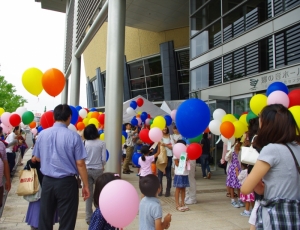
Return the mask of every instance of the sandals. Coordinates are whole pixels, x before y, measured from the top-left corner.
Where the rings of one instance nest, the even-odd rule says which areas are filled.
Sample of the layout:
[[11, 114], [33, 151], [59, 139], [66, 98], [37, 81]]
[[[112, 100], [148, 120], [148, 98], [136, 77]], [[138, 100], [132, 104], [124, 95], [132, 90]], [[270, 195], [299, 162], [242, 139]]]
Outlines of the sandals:
[[[230, 193], [226, 193], [226, 197], [230, 197]], [[238, 197], [239, 196], [235, 193], [234, 192], [234, 197]]]
[[191, 210], [187, 207], [189, 206], [182, 206], [184, 207], [180, 207], [182, 208], [186, 211], [187, 211]]
[[185, 212], [185, 209], [182, 207], [176, 207], [176, 210], [181, 212]]

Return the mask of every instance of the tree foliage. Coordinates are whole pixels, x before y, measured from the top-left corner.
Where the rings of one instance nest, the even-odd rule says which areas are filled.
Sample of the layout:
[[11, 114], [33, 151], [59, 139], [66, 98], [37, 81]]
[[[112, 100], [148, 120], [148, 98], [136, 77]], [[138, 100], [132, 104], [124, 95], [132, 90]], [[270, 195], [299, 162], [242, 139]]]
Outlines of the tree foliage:
[[0, 107], [4, 109], [7, 112], [13, 112], [19, 107], [24, 106], [24, 104], [28, 101], [21, 96], [16, 94], [15, 95], [16, 91], [15, 86], [14, 86], [6, 81], [4, 77], [5, 76], [0, 76]]

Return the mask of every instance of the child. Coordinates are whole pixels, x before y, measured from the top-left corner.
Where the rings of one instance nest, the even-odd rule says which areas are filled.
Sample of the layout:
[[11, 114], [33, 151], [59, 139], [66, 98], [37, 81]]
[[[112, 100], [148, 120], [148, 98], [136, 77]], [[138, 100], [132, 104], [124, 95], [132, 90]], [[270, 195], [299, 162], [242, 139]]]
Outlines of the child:
[[[174, 175], [175, 173], [174, 178], [173, 187], [176, 187], [175, 194], [176, 209], [181, 212], [187, 211], [190, 209], [185, 205], [185, 201], [186, 187], [190, 187], [189, 182], [189, 177], [188, 179], [189, 172], [187, 169], [187, 165], [186, 165], [183, 173], [179, 172], [179, 159], [177, 159], [174, 155], [173, 157], [175, 166]], [[177, 143], [181, 143], [186, 144], [185, 141], [181, 140], [178, 140]], [[181, 203], [179, 203], [179, 196], [181, 196]]]
[[100, 194], [105, 185], [112, 181], [120, 178], [119, 174], [109, 173], [104, 173], [98, 177], [95, 184], [94, 197], [93, 196], [94, 201], [94, 205], [96, 208], [91, 218], [91, 220], [89, 226], [89, 230], [99, 230], [103, 229], [110, 230], [114, 230], [118, 229], [114, 227], [109, 224], [104, 218], [99, 208], [99, 200]]
[[226, 184], [229, 188], [230, 193], [231, 201], [232, 206], [236, 208], [243, 207], [245, 206], [243, 202], [238, 198], [237, 202], [235, 201], [234, 196], [234, 189], [237, 189], [238, 197], [240, 197], [240, 189], [241, 185], [237, 177], [236, 171], [240, 172], [241, 168], [240, 169], [240, 164], [238, 159], [238, 155], [241, 149], [241, 146], [240, 139], [236, 139], [236, 142], [234, 146], [234, 149], [229, 156], [227, 154], [226, 159], [229, 162], [231, 157], [231, 162], [229, 168], [228, 168]]
[[128, 145], [124, 144], [122, 150], [122, 162], [123, 164], [126, 157], [126, 150], [127, 146]]
[[[152, 173], [151, 165], [152, 163], [155, 159], [160, 153], [160, 148], [157, 149], [159, 150], [153, 155], [149, 156], [150, 151], [149, 146], [145, 145], [143, 145], [140, 150], [143, 155], [139, 158], [138, 163], [140, 165], [140, 169], [139, 174], [140, 178]], [[160, 143], [157, 145], [160, 147]]]
[[160, 184], [158, 177], [152, 174], [148, 174], [147, 176], [141, 178], [139, 182], [139, 186], [141, 193], [146, 196], [141, 200], [139, 207], [139, 221], [140, 225], [139, 230], [152, 229], [168, 229], [170, 226], [171, 218], [171, 214], [168, 213], [164, 218], [162, 222], [162, 208], [160, 202], [157, 197], [158, 193], [161, 191]]
[[[253, 192], [247, 195], [240, 193], [240, 197], [241, 201], [245, 203], [245, 210], [241, 213], [239, 213], [243, 216], [245, 216], [249, 217], [250, 215], [250, 202], [252, 206], [253, 209], [254, 205], [254, 194]], [[248, 175], [248, 165], [243, 163], [241, 163], [242, 171], [241, 170], [240, 174], [236, 168], [236, 175], [238, 176], [238, 180], [239, 180], [241, 185], [242, 185]]]

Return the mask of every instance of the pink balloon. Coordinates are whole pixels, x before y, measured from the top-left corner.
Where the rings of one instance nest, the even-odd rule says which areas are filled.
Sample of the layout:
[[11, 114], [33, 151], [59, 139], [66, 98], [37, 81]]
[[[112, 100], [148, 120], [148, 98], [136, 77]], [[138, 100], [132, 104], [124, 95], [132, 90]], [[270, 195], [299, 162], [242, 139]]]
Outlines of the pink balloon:
[[146, 126], [147, 125], [151, 125], [150, 124], [151, 119], [147, 118], [145, 121]]
[[173, 147], [173, 153], [175, 156], [175, 157], [179, 159], [181, 154], [181, 153], [186, 152], [187, 147], [182, 143], [176, 143]]
[[141, 125], [142, 121], [141, 118], [137, 117], [139, 118], [135, 118], [138, 120], [138, 125]]
[[274, 91], [268, 96], [267, 100], [267, 104], [269, 105], [274, 104], [281, 104], [285, 107], [288, 108], [289, 104], [289, 98], [287, 94], [285, 92], [277, 90], [278, 91]]
[[177, 110], [175, 110], [171, 111], [171, 115], [170, 113], [172, 119], [174, 120], [172, 121], [175, 121]]
[[154, 142], [158, 142], [161, 141], [161, 140], [163, 136], [162, 130], [157, 127], [153, 127], [155, 128], [150, 129], [149, 134], [148, 134], [150, 139]]
[[10, 125], [11, 127], [10, 121], [9, 123], [9, 119], [11, 115], [12, 114], [8, 112], [4, 112], [1, 116], [1, 122], [5, 124], [5, 125], [9, 127]]
[[2, 127], [3, 131], [3, 133], [9, 133], [11, 129], [3, 123], [2, 122], [0, 126]]
[[37, 134], [37, 129], [35, 128], [30, 130], [32, 131], [31, 132], [35, 135]]
[[114, 180], [110, 182], [105, 186], [101, 192], [99, 199], [99, 206], [102, 214], [106, 221], [113, 226], [119, 228], [123, 228], [130, 224], [135, 218], [138, 212], [139, 206], [139, 200], [140, 202], [139, 196], [136, 190], [133, 185], [128, 182], [124, 180]]

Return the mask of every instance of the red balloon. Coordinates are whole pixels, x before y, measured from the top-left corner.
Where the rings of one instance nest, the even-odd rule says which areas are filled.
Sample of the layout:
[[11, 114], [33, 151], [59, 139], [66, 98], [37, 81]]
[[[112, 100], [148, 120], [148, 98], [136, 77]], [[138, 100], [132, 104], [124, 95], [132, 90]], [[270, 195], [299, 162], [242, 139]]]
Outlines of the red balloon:
[[207, 127], [204, 132], [205, 133], [209, 133], [210, 132], [209, 127]]
[[288, 94], [289, 100], [289, 108], [293, 106], [300, 105], [300, 89], [297, 89], [293, 90]]
[[54, 122], [54, 116], [52, 111], [47, 111], [49, 112], [46, 112], [41, 116], [40, 123], [43, 129], [46, 129], [53, 126]]
[[80, 122], [84, 121], [83, 120], [80, 116], [78, 116], [78, 120], [77, 123]]
[[148, 112], [148, 118], [151, 119], [151, 116]]
[[195, 160], [199, 158], [202, 154], [202, 146], [200, 144], [196, 143], [193, 143], [189, 145], [186, 150], [188, 158], [188, 159], [193, 160]]
[[149, 129], [142, 129], [139, 134], [140, 139], [145, 143], [147, 143], [151, 144], [153, 142], [149, 137]]
[[105, 123], [105, 114], [103, 113], [98, 116], [98, 120], [100, 123], [100, 124], [104, 125]]
[[136, 102], [139, 107], [141, 107], [142, 106], [144, 102], [142, 98], [138, 98]]
[[9, 118], [9, 120], [10, 124], [14, 127], [19, 125], [21, 122], [21, 117], [17, 114], [12, 114]]

